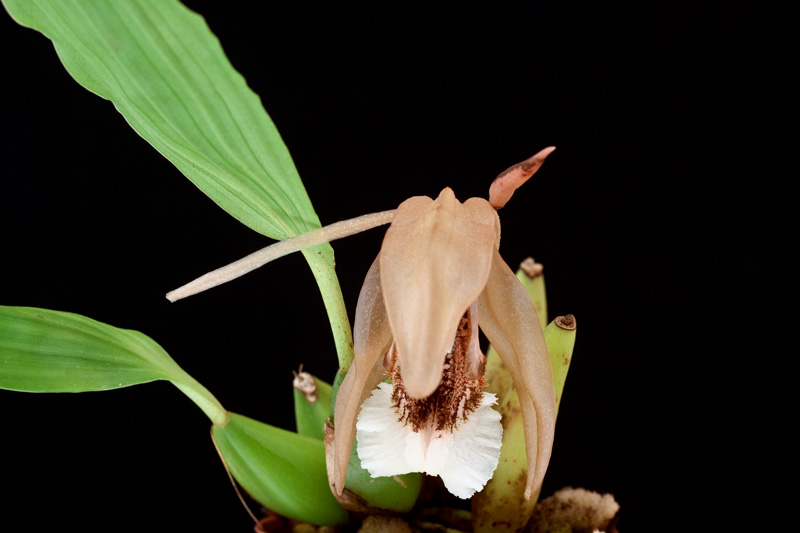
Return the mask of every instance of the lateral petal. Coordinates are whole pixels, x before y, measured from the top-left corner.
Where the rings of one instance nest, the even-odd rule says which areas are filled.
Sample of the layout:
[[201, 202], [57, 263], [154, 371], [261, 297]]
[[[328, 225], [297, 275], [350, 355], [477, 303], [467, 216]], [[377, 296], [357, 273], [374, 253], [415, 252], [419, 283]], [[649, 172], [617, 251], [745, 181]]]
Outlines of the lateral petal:
[[445, 357], [460, 319], [472, 301], [477, 298], [487, 281], [491, 267], [498, 215], [485, 199], [473, 198], [461, 205], [450, 188], [445, 188], [435, 201], [427, 197], [413, 197], [400, 205], [384, 239], [380, 255], [381, 280], [387, 313], [398, 351], [399, 364], [407, 393], [413, 398], [424, 398], [431, 394], [440, 383]]
[[357, 416], [361, 405], [375, 387], [385, 376], [382, 361], [382, 357], [390, 345], [392, 338], [381, 289], [379, 259], [375, 259], [366, 277], [360, 293], [357, 305], [354, 326], [354, 360], [338, 391], [334, 412], [335, 416], [334, 449], [334, 479], [330, 480], [338, 494], [342, 495], [349, 458], [355, 437]]
[[494, 249], [491, 273], [485, 289], [479, 299], [480, 326], [510, 372], [520, 399], [527, 448], [528, 470], [525, 498], [529, 500], [541, 484], [551, 456], [556, 413], [556, 403], [552, 372], [545, 339], [534, 307], [525, 289], [500, 256], [498, 251]]

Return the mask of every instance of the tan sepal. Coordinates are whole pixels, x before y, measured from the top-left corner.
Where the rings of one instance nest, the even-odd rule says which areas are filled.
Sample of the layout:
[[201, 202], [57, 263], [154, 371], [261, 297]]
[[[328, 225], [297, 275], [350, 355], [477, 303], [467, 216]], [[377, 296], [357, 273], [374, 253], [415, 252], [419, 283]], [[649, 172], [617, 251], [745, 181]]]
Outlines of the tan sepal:
[[522, 412], [527, 451], [528, 469], [525, 498], [530, 500], [541, 484], [551, 456], [556, 414], [555, 392], [547, 346], [535, 309], [525, 289], [495, 249], [490, 277], [485, 289], [479, 300], [480, 326], [513, 377], [514, 386], [518, 393]]
[[536, 173], [543, 163], [546, 157], [554, 151], [556, 147], [549, 147], [542, 150], [533, 156], [525, 160], [510, 167], [498, 175], [492, 183], [489, 192], [489, 203], [496, 209], [502, 208], [512, 196], [515, 191], [529, 179], [532, 175]]
[[435, 390], [441, 380], [443, 364], [460, 319], [472, 301], [478, 297], [488, 279], [495, 242], [496, 212], [485, 199], [471, 198], [461, 205], [450, 188], [445, 188], [435, 201], [427, 197], [412, 197], [401, 204], [385, 237], [380, 254], [381, 282], [388, 316], [398, 351], [398, 361], [406, 391], [411, 398], [425, 398]]
[[341, 506], [349, 511], [364, 514], [376, 512], [376, 510], [369, 507], [363, 498], [348, 489], [344, 489], [341, 493], [337, 492], [336, 485], [334, 481], [335, 476], [334, 472], [335, 440], [335, 430], [331, 422], [330, 418], [327, 418], [324, 428], [324, 440], [327, 472], [331, 491]]
[[355, 437], [355, 425], [360, 406], [385, 375], [382, 363], [384, 354], [391, 343], [392, 337], [381, 291], [379, 260], [375, 259], [366, 277], [359, 296], [354, 323], [354, 360], [343, 381], [337, 394], [334, 413], [335, 425], [333, 479], [329, 480], [336, 490], [337, 494], [341, 495], [343, 491], [347, 467]]

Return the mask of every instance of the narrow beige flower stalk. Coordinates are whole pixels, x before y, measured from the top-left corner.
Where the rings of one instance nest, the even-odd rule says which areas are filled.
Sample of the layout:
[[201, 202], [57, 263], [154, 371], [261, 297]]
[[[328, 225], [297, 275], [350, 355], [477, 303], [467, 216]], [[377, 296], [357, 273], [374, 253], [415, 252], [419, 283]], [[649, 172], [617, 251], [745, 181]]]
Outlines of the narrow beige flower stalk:
[[194, 295], [240, 277], [276, 259], [308, 247], [353, 235], [391, 222], [395, 210], [367, 214], [351, 219], [334, 223], [319, 229], [277, 242], [253, 253], [239, 260], [210, 272], [174, 290], [167, 293], [166, 298], [172, 302]]

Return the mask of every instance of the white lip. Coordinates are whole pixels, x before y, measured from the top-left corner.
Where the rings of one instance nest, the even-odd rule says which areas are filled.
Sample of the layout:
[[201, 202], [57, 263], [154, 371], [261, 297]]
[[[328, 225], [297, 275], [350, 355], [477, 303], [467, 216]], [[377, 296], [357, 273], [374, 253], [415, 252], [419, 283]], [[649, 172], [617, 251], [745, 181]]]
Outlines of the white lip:
[[446, 488], [457, 497], [466, 499], [483, 488], [492, 475], [498, 463], [502, 438], [502, 426], [500, 422], [500, 414], [491, 407], [497, 402], [494, 394], [483, 392], [482, 404], [452, 431], [438, 431], [430, 427], [416, 432], [399, 420], [391, 404], [392, 386], [383, 382], [363, 404], [357, 423], [357, 450], [362, 466], [367, 469], [372, 477], [379, 477], [399, 475], [411, 472], [422, 472], [441, 477]]

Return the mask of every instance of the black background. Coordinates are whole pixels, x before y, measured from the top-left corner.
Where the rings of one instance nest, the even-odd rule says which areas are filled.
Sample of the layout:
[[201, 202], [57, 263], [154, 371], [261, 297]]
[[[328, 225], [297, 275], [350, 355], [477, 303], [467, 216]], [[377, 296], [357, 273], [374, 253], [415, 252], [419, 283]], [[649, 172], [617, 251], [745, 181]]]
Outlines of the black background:
[[[278, 5], [192, 1], [187, 4], [205, 16], [232, 62], [262, 99], [291, 152], [323, 224], [396, 206], [411, 195], [433, 196], [449, 185], [460, 199], [485, 195], [497, 173], [550, 144], [559, 147], [539, 172], [500, 213], [504, 229], [501, 252], [512, 268], [529, 254], [544, 264], [551, 315], [575, 313], [579, 324], [577, 345], [563, 400], [544, 495], [568, 484], [614, 494], [621, 504], [621, 531], [693, 530], [690, 512], [708, 504], [706, 490], [735, 489], [734, 504], [748, 499], [739, 463], [750, 438], [741, 428], [756, 408], [736, 369], [758, 374], [756, 325], [770, 313], [764, 301], [772, 227], [766, 216], [775, 195], [775, 148], [767, 149], [766, 138], [784, 139], [782, 97], [787, 96], [789, 34], [780, 29], [790, 12], [733, 5], [603, 2], [515, 2], [472, 7], [391, 2], [365, 7], [282, 2]], [[333, 343], [314, 280], [300, 255], [283, 259], [224, 287], [172, 305], [163, 298], [167, 291], [269, 243], [219, 209], [131, 129], [112, 106], [77, 85], [61, 66], [49, 40], [3, 16], [2, 151], [0, 303], [67, 310], [149, 334], [229, 409], [292, 430], [291, 371], [299, 366], [330, 381], [336, 369]], [[82, 530], [251, 530], [251, 523], [232, 491], [212, 445], [207, 418], [171, 385], [160, 382], [105, 393], [42, 395], [2, 392], [3, 517], [19, 517], [33, 527], [77, 526]], [[383, 229], [333, 243], [344, 296], [352, 317], [363, 276], [379, 250]]]

